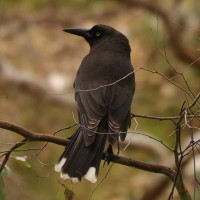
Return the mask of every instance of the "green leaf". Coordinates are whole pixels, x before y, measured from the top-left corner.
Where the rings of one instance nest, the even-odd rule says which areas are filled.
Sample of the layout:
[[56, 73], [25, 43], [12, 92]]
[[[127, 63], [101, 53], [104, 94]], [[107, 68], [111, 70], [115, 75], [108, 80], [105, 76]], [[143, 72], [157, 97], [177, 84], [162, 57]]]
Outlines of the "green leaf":
[[0, 175], [0, 199], [2, 200], [6, 200], [5, 194], [4, 191], [5, 186], [3, 178], [1, 174]]
[[25, 167], [30, 168], [31, 168], [31, 165], [30, 164], [26, 162], [22, 162]]
[[[2, 173], [10, 177], [11, 176], [11, 172], [8, 166], [6, 165], [5, 165], [2, 171]], [[0, 168], [2, 164], [0, 161]]]
[[65, 197], [65, 200], [73, 200], [74, 196], [74, 193], [70, 190], [67, 188], [66, 188], [64, 193]]
[[15, 157], [16, 160], [21, 162], [25, 167], [30, 168], [31, 168], [31, 166], [27, 161], [26, 163], [27, 156], [22, 156], [24, 157]]

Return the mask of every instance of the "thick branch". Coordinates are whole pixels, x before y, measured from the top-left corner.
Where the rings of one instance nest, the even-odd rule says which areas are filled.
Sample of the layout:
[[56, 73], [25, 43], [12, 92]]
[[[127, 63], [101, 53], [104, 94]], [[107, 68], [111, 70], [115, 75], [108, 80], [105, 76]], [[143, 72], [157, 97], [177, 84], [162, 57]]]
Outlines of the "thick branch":
[[65, 146], [68, 144], [69, 140], [67, 139], [62, 138], [55, 136], [53, 136], [48, 134], [34, 133], [24, 128], [17, 125], [13, 124], [12, 123], [0, 120], [0, 128], [6, 129], [16, 133], [31, 141], [44, 141], [53, 143]]
[[132, 167], [146, 171], [157, 173], [163, 174], [167, 176], [173, 181], [174, 181], [176, 174], [176, 172], [172, 169], [168, 167], [161, 165], [155, 164], [151, 164], [147, 163], [137, 160], [134, 159], [116, 155], [109, 155], [108, 158], [109, 161], [127, 166]]
[[[176, 172], [172, 169], [171, 168], [160, 165], [151, 164], [140, 161], [130, 158], [128, 158], [116, 155], [110, 155], [109, 158], [111, 162], [120, 164], [125, 165], [130, 167], [134, 167], [139, 169], [151, 172], [158, 173], [166, 175], [171, 178], [172, 181], [174, 181], [175, 176]], [[54, 136], [45, 134], [38, 133], [34, 133], [26, 129], [11, 123], [0, 120], [0, 128], [6, 129], [16, 133], [24, 137], [30, 141], [45, 141], [61, 145], [65, 146], [68, 144], [69, 140]]]

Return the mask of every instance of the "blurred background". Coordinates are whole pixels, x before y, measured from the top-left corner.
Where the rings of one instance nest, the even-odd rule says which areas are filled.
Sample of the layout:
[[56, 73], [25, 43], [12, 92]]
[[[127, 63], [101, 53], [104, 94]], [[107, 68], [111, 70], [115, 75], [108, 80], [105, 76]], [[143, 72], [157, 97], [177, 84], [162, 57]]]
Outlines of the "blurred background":
[[[57, 130], [68, 126], [74, 123], [73, 112], [77, 120], [76, 105], [74, 100], [73, 81], [82, 58], [89, 52], [89, 46], [83, 39], [61, 31], [65, 28], [84, 27], [89, 28], [96, 24], [105, 24], [113, 27], [128, 36], [132, 50], [131, 55], [133, 65], [136, 70], [136, 91], [132, 105], [132, 113], [137, 114], [160, 116], [178, 116], [184, 100], [191, 102], [186, 93], [167, 81], [164, 77], [138, 68], [142, 67], [151, 70], [156, 70], [170, 78], [176, 83], [190, 92], [197, 94], [200, 89], [200, 63], [198, 59], [200, 55], [200, 2], [195, 0], [174, 0], [170, 1], [148, 0], [142, 2], [131, 0], [120, 1], [76, 0], [71, 1], [61, 0], [0, 0], [0, 119], [20, 125], [34, 132], [52, 134]], [[10, 176], [2, 175], [5, 185], [5, 195], [7, 200], [25, 200], [64, 199], [64, 184], [75, 193], [75, 199], [89, 199], [92, 193], [91, 199], [100, 200], [135, 200], [167, 199], [172, 186], [163, 176], [115, 164], [112, 167], [106, 178], [99, 184], [109, 170], [110, 166], [101, 167], [99, 181], [94, 185], [84, 180], [78, 184], [65, 183], [59, 179], [59, 174], [53, 172], [53, 166], [62, 152], [64, 147], [49, 143], [47, 147], [37, 156], [31, 156], [38, 151], [25, 151], [13, 153], [7, 165], [11, 172]], [[142, 135], [130, 133], [131, 143], [127, 149], [119, 154], [151, 163], [164, 164], [172, 167], [174, 161], [173, 154], [158, 142]], [[130, 132], [144, 133], [163, 141], [173, 149], [174, 143], [174, 124], [170, 121], [158, 121], [140, 118], [136, 118], [136, 123], [133, 119]], [[4, 151], [23, 139], [16, 134], [0, 129], [0, 151]], [[194, 188], [193, 160], [187, 162], [184, 172], [185, 182], [192, 195]], [[39, 148], [44, 144], [38, 141], [24, 146], [20, 149]], [[15, 159], [16, 156], [20, 157], [28, 156], [28, 166]], [[61, 137], [67, 137], [71, 135], [75, 128], [57, 134]], [[183, 145], [190, 135], [189, 129], [185, 128], [183, 132]], [[177, 76], [177, 73], [182, 71], [191, 91], [189, 90], [182, 76]], [[200, 174], [199, 167], [200, 163], [197, 155], [196, 166], [196, 173]], [[200, 199], [200, 189], [196, 186], [196, 199]], [[194, 125], [199, 126], [199, 121], [195, 121]], [[175, 199], [179, 199], [175, 191]], [[122, 149], [126, 144], [121, 144]]]

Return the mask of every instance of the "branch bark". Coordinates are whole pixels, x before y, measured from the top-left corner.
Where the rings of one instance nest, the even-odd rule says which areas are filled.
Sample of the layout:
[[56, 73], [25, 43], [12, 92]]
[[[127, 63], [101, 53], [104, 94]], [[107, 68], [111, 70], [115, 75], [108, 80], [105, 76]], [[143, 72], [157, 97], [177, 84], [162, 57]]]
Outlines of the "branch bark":
[[[6, 129], [16, 133], [22, 136], [27, 140], [31, 142], [32, 141], [44, 141], [54, 143], [60, 145], [66, 146], [69, 142], [69, 140], [67, 139], [62, 138], [46, 134], [36, 133], [30, 131], [20, 126], [16, 125], [12, 123], [7, 122], [0, 120], [0, 128]], [[109, 158], [111, 162], [120, 164], [125, 165], [131, 167], [133, 167], [147, 171], [156, 173], [160, 173], [166, 175], [171, 178], [172, 182], [174, 180], [176, 172], [172, 169], [161, 165], [151, 164], [137, 160], [130, 158], [125, 157], [117, 155], [110, 155]]]
[[[121, 156], [117, 155], [109, 155], [108, 158], [111, 162], [116, 163], [127, 166], [132, 167], [146, 171], [150, 172], [163, 174], [170, 178], [174, 183], [176, 175], [177, 174], [175, 170], [169, 167], [161, 165], [147, 163], [131, 158]], [[32, 142], [33, 141], [44, 141], [53, 143], [65, 146], [69, 143], [69, 140], [47, 134], [37, 133], [32, 132], [24, 128], [14, 124], [0, 120], [0, 128], [12, 131], [24, 137], [26, 142], [28, 141]], [[11, 151], [9, 151], [8, 154], [5, 154], [5, 158], [3, 163], [1, 167], [1, 171], [2, 170], [9, 158]], [[178, 181], [176, 185], [177, 190], [179, 190], [180, 186]], [[15, 145], [11, 150], [14, 148], [14, 149], [19, 148]], [[21, 145], [18, 146], [20, 147]]]
[[106, 158], [108, 158], [108, 160], [114, 163], [116, 163], [127, 166], [132, 167], [146, 171], [150, 172], [163, 174], [167, 176], [173, 181], [174, 181], [176, 175], [176, 171], [169, 167], [163, 166], [164, 165], [152, 164], [144, 162], [131, 158], [129, 158], [117, 155], [110, 155]]
[[22, 136], [26, 139], [29, 139], [29, 141], [44, 141], [54, 143], [60, 145], [66, 146], [69, 142], [69, 140], [67, 139], [61, 138], [56, 136], [48, 135], [50, 134], [35, 133], [28, 130], [22, 127], [9, 122], [4, 121], [0, 120], [0, 128], [6, 129], [16, 133]]

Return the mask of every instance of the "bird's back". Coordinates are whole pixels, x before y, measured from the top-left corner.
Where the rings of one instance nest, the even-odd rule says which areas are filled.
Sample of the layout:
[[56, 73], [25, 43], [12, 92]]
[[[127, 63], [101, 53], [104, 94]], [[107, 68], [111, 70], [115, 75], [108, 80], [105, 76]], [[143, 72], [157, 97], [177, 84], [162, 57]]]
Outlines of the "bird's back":
[[[121, 54], [118, 52], [107, 51], [104, 51], [100, 52], [96, 52], [88, 54], [83, 60], [80, 66], [75, 79], [74, 86], [75, 90], [81, 90], [88, 89], [86, 90], [92, 89], [106, 85], [115, 83], [119, 85], [130, 85], [130, 89], [134, 87], [134, 77], [133, 68], [131, 64], [130, 59], [127, 55]], [[131, 75], [126, 78], [123, 78], [129, 74]], [[128, 84], [131, 80], [133, 84]], [[124, 79], [124, 82], [119, 80]]]

